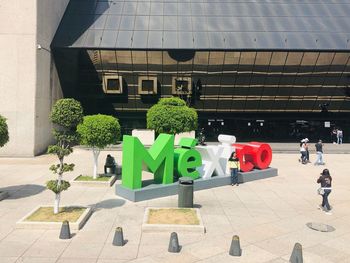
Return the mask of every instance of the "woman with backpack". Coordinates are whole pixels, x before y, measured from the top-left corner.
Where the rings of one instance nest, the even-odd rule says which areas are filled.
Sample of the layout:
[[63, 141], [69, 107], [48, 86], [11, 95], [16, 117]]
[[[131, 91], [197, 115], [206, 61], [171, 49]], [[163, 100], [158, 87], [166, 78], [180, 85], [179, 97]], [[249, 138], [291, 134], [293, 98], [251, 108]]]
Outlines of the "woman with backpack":
[[322, 172], [320, 177], [318, 178], [317, 183], [319, 183], [322, 185], [321, 186], [318, 190], [318, 192], [321, 196], [322, 194], [322, 204], [318, 207], [321, 209], [326, 212], [326, 214], [332, 215], [331, 214], [333, 213], [330, 212], [331, 208], [330, 203], [329, 205], [328, 197], [331, 192], [332, 188], [332, 177], [331, 177], [328, 169], [324, 169]]

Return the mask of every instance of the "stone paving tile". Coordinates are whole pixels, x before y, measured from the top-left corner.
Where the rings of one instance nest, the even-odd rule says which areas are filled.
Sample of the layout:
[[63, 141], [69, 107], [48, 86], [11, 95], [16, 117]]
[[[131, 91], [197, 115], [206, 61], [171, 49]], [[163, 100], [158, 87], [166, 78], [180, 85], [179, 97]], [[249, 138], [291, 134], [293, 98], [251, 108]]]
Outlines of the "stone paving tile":
[[52, 257], [57, 259], [62, 253], [66, 248], [68, 245], [68, 243], [56, 241], [57, 242], [37, 241], [23, 254], [23, 257], [47, 258], [48, 258]]
[[119, 246], [114, 246], [111, 244], [106, 244], [103, 248], [99, 256], [99, 259], [114, 259], [129, 260], [137, 258], [137, 255], [139, 247], [138, 245], [128, 244], [128, 243], [121, 247]]
[[[12, 186], [13, 197], [0, 202], [0, 262], [14, 261], [19, 257], [26, 260], [38, 259], [42, 261], [55, 259], [59, 262], [136, 262], [232, 262], [245, 262], [282, 263], [288, 261], [295, 242], [300, 242], [304, 250], [304, 262], [349, 263], [350, 221], [350, 179], [343, 168], [345, 155], [326, 155], [327, 166], [331, 171], [336, 188], [329, 198], [334, 208], [333, 216], [326, 215], [315, 208], [321, 199], [315, 192], [318, 186], [315, 182], [323, 167], [316, 167], [312, 165], [302, 166], [296, 162], [300, 154], [275, 154], [272, 165], [279, 168], [279, 176], [263, 180], [243, 184], [238, 187], [227, 186], [195, 192], [195, 203], [199, 208], [208, 233], [199, 235], [181, 234], [179, 240], [182, 249], [180, 254], [167, 253], [167, 249], [170, 233], [154, 234], [140, 232], [145, 208], [149, 206], [177, 206], [177, 196], [166, 197], [155, 200], [133, 203], [116, 196], [113, 188], [91, 188], [74, 186], [62, 195], [61, 205], [80, 203], [96, 206], [96, 210], [82, 230], [73, 232], [74, 236], [69, 240], [59, 240], [59, 230], [45, 230], [41, 232], [21, 229], [13, 229], [15, 222], [39, 204], [52, 204], [54, 196], [47, 190], [32, 194], [25, 185], [36, 185], [42, 187], [48, 178], [49, 162], [39, 161], [46, 165], [30, 164], [37, 162], [36, 158], [22, 160], [24, 164], [16, 171], [17, 177], [0, 177], [0, 187]], [[76, 172], [67, 174], [66, 178], [71, 179], [81, 173], [91, 173], [92, 169], [91, 152], [80, 149], [67, 158], [67, 162], [76, 162]], [[233, 234], [239, 235], [243, 256], [239, 258], [227, 255]], [[336, 231], [329, 233], [323, 233], [310, 230], [304, 225], [308, 222], [320, 222], [329, 224], [335, 227]], [[117, 225], [123, 227], [124, 238], [129, 242], [123, 247], [113, 247], [112, 242]], [[0, 165], [0, 173], [14, 174], [16, 165]], [[328, 257], [317, 252], [318, 246], [323, 247], [322, 252], [334, 251], [334, 254]], [[17, 172], [26, 173], [30, 169], [34, 175], [24, 176]], [[108, 151], [100, 155], [102, 164]], [[296, 177], [303, 184], [296, 184]], [[112, 152], [121, 158], [120, 152]], [[45, 250], [45, 246], [51, 246]]]
[[18, 241], [10, 241], [6, 242], [2, 241], [1, 243], [0, 241], [0, 256], [3, 257], [18, 257], [22, 255], [32, 244], [30, 243], [26, 243]]
[[87, 258], [95, 258], [97, 259], [103, 247], [103, 244], [97, 243], [83, 243], [85, 244], [77, 243], [70, 243], [61, 256], [63, 258], [82, 258], [80, 259]]
[[97, 258], [61, 258], [57, 260], [56, 263], [95, 263], [97, 262]]
[[57, 258], [53, 258], [45, 257], [46, 258], [38, 257], [21, 257], [17, 259], [16, 263], [55, 263], [57, 260]]
[[18, 257], [8, 257], [2, 256], [0, 253], [1, 257], [1, 263], [12, 263], [16, 262], [16, 261]]
[[32, 243], [34, 242], [42, 236], [45, 231], [46, 230], [42, 230], [22, 229], [16, 229], [12, 231], [13, 232], [1, 241], [5, 242], [9, 242], [7, 241], [13, 242], [17, 242], [17, 241], [25, 243]]

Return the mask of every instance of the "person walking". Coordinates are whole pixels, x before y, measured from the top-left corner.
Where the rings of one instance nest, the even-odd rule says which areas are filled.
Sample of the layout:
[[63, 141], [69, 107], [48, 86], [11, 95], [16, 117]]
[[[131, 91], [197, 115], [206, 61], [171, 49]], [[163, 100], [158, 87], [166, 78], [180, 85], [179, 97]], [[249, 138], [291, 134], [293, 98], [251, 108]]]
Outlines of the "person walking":
[[316, 163], [315, 161], [314, 165], [324, 165], [325, 163], [323, 161], [323, 145], [322, 140], [319, 140], [315, 145], [317, 158]]
[[321, 186], [318, 191], [319, 191], [319, 194], [322, 195], [322, 204], [320, 205], [319, 206], [320, 209], [326, 212], [326, 214], [331, 215], [331, 207], [328, 200], [328, 197], [331, 192], [332, 188], [332, 178], [328, 169], [324, 169], [322, 172], [320, 177], [318, 178], [317, 183], [321, 184]]
[[229, 158], [228, 162], [230, 170], [231, 178], [231, 185], [234, 186], [234, 185], [238, 186], [238, 172], [240, 168], [240, 163], [238, 158], [236, 154], [236, 152], [232, 152], [230, 157]]
[[311, 163], [310, 158], [309, 150], [308, 145], [309, 139], [307, 138], [304, 139], [305, 141], [304, 145], [305, 143], [306, 154], [306, 161], [307, 163]]
[[301, 161], [302, 164], [306, 164], [307, 162], [307, 158], [306, 160], [307, 153], [306, 148], [305, 139], [302, 139], [300, 143], [300, 148], [301, 158], [298, 160]]
[[337, 131], [337, 144], [342, 144], [343, 140], [343, 132], [340, 127]]

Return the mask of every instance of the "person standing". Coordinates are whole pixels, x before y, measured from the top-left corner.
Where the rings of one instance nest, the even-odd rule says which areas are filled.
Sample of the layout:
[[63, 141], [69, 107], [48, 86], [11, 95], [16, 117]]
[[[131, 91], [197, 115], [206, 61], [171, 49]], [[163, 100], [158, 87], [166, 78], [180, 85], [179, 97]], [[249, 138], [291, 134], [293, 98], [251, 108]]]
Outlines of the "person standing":
[[336, 144], [337, 142], [337, 128], [335, 127], [333, 127], [333, 129], [331, 133], [331, 137], [332, 137], [333, 144]]
[[315, 163], [313, 164], [316, 165], [324, 165], [325, 163], [323, 161], [323, 145], [322, 140], [319, 140], [318, 143], [315, 144], [317, 159]]
[[343, 132], [340, 127], [337, 131], [337, 144], [342, 144], [343, 140]]
[[230, 157], [228, 161], [229, 166], [230, 170], [231, 178], [231, 185], [234, 186], [234, 185], [238, 186], [238, 171], [240, 168], [240, 163], [238, 158], [236, 154], [236, 152], [232, 152]]
[[321, 209], [326, 212], [326, 214], [332, 215], [331, 214], [331, 207], [328, 200], [328, 197], [331, 192], [332, 188], [332, 178], [328, 169], [324, 169], [322, 172], [320, 177], [318, 178], [317, 183], [320, 183], [321, 185], [320, 192], [319, 192], [322, 196], [322, 204], [318, 207]]

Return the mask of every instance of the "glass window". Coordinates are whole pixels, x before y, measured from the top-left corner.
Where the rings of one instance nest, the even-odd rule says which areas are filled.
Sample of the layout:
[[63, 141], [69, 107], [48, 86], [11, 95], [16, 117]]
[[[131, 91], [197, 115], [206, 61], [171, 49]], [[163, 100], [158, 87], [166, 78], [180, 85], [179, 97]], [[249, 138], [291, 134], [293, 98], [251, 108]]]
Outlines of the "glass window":
[[119, 31], [119, 33], [117, 39], [116, 47], [119, 48], [125, 47], [126, 48], [130, 48], [131, 46], [131, 41], [133, 32], [131, 31]]
[[156, 94], [157, 92], [157, 77], [153, 76], [139, 76], [138, 81], [138, 93], [141, 94]]
[[162, 73], [162, 52], [160, 51], [147, 51], [148, 61], [148, 70], [151, 72], [158, 73]]
[[177, 33], [176, 31], [164, 31], [163, 34], [163, 40], [164, 38], [163, 47], [166, 48], [178, 48], [178, 44]]
[[161, 48], [163, 45], [162, 39], [162, 35], [163, 35], [161, 31], [149, 31], [148, 44], [148, 48]]
[[192, 32], [178, 32], [179, 46], [179, 48], [193, 48], [193, 37]]
[[136, 15], [137, 2], [124, 2], [123, 14], [126, 15]]
[[208, 35], [211, 49], [212, 48], [224, 48], [225, 46], [225, 45], [222, 34], [219, 32], [208, 32]]
[[203, 71], [207, 72], [208, 68], [209, 56], [209, 52], [205, 51], [198, 51], [195, 53], [193, 69], [195, 71]]
[[178, 2], [178, 15], [184, 16], [185, 15], [191, 15], [191, 5], [188, 1], [188, 3], [184, 2]]
[[177, 17], [175, 16], [164, 16], [164, 30], [167, 31], [172, 30], [176, 31], [177, 29]]
[[209, 41], [207, 32], [193, 32], [194, 44], [195, 48], [208, 48], [209, 44]]
[[132, 39], [132, 46], [136, 48], [146, 48], [147, 46], [148, 31], [134, 31], [134, 33]]
[[164, 3], [164, 8], [163, 12], [164, 16], [175, 15], [177, 15], [177, 3]]
[[151, 2], [151, 15], [163, 15], [163, 3], [159, 2]]
[[110, 48], [114, 48], [115, 47], [118, 31], [106, 30], [102, 32], [104, 33], [103, 34], [102, 39], [100, 45], [100, 47]]
[[191, 19], [190, 17], [182, 16], [178, 16], [178, 31], [192, 31], [192, 24]]
[[294, 73], [298, 72], [299, 68], [299, 66], [301, 62], [303, 55], [303, 53], [301, 52], [289, 52], [287, 58], [285, 66], [284, 71], [290, 73]]
[[137, 16], [136, 19], [135, 23], [135, 27], [134, 30], [148, 30], [149, 20], [149, 16]]
[[116, 63], [116, 58], [115, 51], [109, 50], [100, 50], [100, 53], [102, 64], [103, 69], [115, 69]]
[[106, 31], [107, 30], [118, 30], [119, 28], [120, 20], [120, 16], [112, 15], [108, 15], [105, 26]]
[[132, 30], [134, 29], [134, 25], [135, 17], [133, 16], [122, 16], [121, 20], [120, 29], [121, 30]]
[[89, 28], [94, 29], [104, 29], [107, 17], [107, 15], [96, 15], [95, 17], [94, 15], [94, 20], [93, 25]]
[[150, 13], [151, 3], [149, 2], [138, 2], [137, 11], [137, 15], [147, 15], [147, 17]]
[[[97, 14], [104, 14], [109, 8], [109, 2], [108, 2], [101, 1], [97, 2], [96, 8], [94, 13]], [[80, 5], [79, 8], [81, 8]]]
[[149, 26], [149, 30], [163, 30], [163, 16], [150, 16]]
[[111, 2], [108, 10], [108, 14], [112, 15], [113, 14], [122, 14], [123, 6], [124, 3], [122, 2]]
[[88, 34], [85, 42], [85, 46], [88, 47], [98, 47], [100, 44], [102, 38], [103, 30], [88, 30]]
[[193, 31], [206, 31], [208, 30], [208, 26], [206, 17], [194, 16], [196, 17], [192, 17]]

